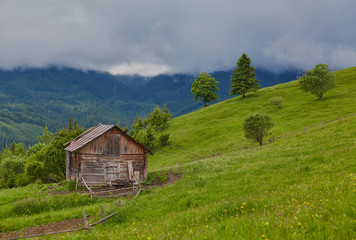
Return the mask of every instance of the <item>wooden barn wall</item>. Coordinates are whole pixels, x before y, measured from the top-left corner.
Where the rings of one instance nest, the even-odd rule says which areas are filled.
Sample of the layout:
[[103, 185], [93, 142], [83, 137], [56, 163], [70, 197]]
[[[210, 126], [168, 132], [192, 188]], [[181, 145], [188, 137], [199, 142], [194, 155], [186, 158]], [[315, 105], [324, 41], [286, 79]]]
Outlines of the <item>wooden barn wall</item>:
[[76, 152], [70, 154], [70, 179], [75, 179], [79, 177], [83, 177], [89, 186], [109, 184], [111, 180], [128, 180], [130, 171], [134, 176], [134, 178], [140, 182], [147, 180], [147, 158], [144, 148], [122, 133], [117, 129], [112, 129], [80, 149]]
[[146, 170], [146, 164], [145, 159], [143, 155], [129, 156], [124, 156], [120, 158], [107, 157], [95, 155], [81, 155], [81, 163], [80, 174], [85, 180], [88, 185], [96, 185], [109, 184], [111, 179], [112, 181], [119, 180], [129, 180], [129, 165], [132, 165], [133, 173], [137, 181], [141, 182], [145, 180]]
[[70, 153], [70, 174], [69, 179], [75, 179], [79, 176], [81, 164], [81, 160], [79, 155], [75, 153]]
[[124, 135], [123, 134], [120, 140], [120, 153], [123, 154], [145, 154], [145, 149], [140, 145], [133, 141], [128, 137]]
[[97, 154], [111, 156], [118, 156], [121, 154], [145, 154], [145, 150], [142, 146], [138, 144], [128, 137], [120, 132], [119, 130], [114, 128], [103, 135], [99, 137], [82, 148], [79, 152], [82, 154]]

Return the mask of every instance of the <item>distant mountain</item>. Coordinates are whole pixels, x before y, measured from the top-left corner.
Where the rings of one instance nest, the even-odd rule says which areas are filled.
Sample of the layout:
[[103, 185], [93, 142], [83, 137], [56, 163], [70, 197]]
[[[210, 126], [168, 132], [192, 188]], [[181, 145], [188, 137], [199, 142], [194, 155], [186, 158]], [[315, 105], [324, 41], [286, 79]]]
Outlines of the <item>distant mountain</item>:
[[[202, 107], [202, 103], [194, 101], [190, 91], [191, 85], [196, 76], [185, 74], [159, 75], [154, 77], [130, 76], [119, 75], [115, 76], [105, 72], [91, 71], [85, 71], [69, 68], [51, 67], [43, 69], [26, 69], [20, 68], [9, 71], [0, 70], [0, 149], [14, 142], [22, 142], [27, 146], [36, 142], [36, 137], [42, 133], [43, 127], [47, 125], [50, 130], [54, 132], [66, 125], [70, 115], [83, 126], [87, 128], [100, 122], [108, 124], [114, 124], [120, 121], [121, 125], [130, 125], [136, 116], [147, 116], [156, 105], [163, 106], [166, 102], [175, 117]], [[275, 74], [267, 71], [257, 70], [256, 74], [261, 83], [262, 87], [270, 86], [280, 83], [294, 80], [300, 72], [295, 70], [279, 74]], [[229, 93], [232, 70], [212, 73], [216, 80], [220, 82], [219, 101], [225, 100], [231, 97]]]

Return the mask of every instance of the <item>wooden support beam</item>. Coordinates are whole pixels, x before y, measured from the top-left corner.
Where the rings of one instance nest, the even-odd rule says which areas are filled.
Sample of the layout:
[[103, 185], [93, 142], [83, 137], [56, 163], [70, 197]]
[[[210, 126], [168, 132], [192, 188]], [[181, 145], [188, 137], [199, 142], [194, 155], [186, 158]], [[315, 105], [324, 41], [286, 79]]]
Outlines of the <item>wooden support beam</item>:
[[[103, 220], [105, 218], [105, 214], [104, 205], [101, 205], [101, 214]], [[105, 221], [102, 222], [105, 224]]]
[[136, 199], [140, 192], [141, 192], [142, 188], [140, 188], [136, 195], [135, 194], [134, 201]]
[[84, 209], [82, 212], [84, 224], [85, 224], [86, 229], [90, 228], [89, 227], [87, 219], [87, 216]]

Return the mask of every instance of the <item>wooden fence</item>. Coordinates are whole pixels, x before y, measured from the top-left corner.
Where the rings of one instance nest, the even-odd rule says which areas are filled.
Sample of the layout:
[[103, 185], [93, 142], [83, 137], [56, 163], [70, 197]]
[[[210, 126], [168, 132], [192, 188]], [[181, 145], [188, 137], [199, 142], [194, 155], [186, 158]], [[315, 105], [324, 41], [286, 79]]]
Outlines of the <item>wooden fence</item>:
[[[340, 114], [338, 114], [338, 118], [331, 120], [325, 121], [321, 120], [321, 123], [311, 126], [305, 127], [304, 125], [301, 130], [293, 131], [295, 132], [285, 133], [284, 135], [274, 138], [267, 138], [267, 142], [259, 146], [261, 146], [266, 145], [278, 139], [285, 138], [288, 136], [298, 133], [302, 132], [305, 133], [306, 131], [306, 130], [318, 127], [323, 128], [324, 128], [324, 125], [329, 123], [337, 121], [340, 123], [341, 123], [341, 119], [347, 118], [349, 117], [356, 116], [356, 113], [355, 113], [344, 116], [340, 116]], [[259, 147], [258, 145], [257, 147]]]
[[[72, 229], [54, 232], [45, 233], [16, 237], [4, 239], [7, 240], [14, 240], [27, 238], [31, 238], [44, 236], [57, 234], [64, 233], [74, 232], [79, 231], [86, 230], [88, 231], [100, 223], [104, 223], [105, 225], [106, 220], [114, 216], [117, 212], [117, 211], [105, 217], [105, 212], [103, 204], [101, 207], [101, 219], [93, 223], [89, 224], [87, 216], [85, 210], [82, 211], [83, 219], [83, 220], [85, 227], [83, 228], [76, 229]], [[133, 199], [134, 201], [140, 193], [142, 189], [141, 187]], [[118, 205], [119, 209], [121, 205], [121, 200], [122, 199], [118, 198]], [[130, 200], [130, 196], [128, 194], [128, 200]]]

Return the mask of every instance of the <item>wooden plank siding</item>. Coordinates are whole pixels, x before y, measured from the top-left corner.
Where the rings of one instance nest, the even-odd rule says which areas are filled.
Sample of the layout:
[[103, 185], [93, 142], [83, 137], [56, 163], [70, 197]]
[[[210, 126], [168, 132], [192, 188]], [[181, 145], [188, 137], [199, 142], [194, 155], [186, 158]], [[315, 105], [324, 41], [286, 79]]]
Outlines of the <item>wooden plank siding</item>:
[[[93, 140], [89, 141], [86, 139], [80, 141], [86, 141], [84, 145], [76, 148], [73, 152], [67, 151], [66, 152], [67, 179], [80, 179], [83, 177], [86, 183], [90, 186], [97, 186], [110, 184], [115, 181], [135, 181], [138, 183], [145, 181], [147, 178], [147, 150], [140, 144], [135, 141], [115, 126], [108, 128], [107, 125], [102, 125], [109, 129], [97, 136]], [[85, 133], [80, 136], [85, 138]], [[93, 129], [90, 130], [93, 134]]]

